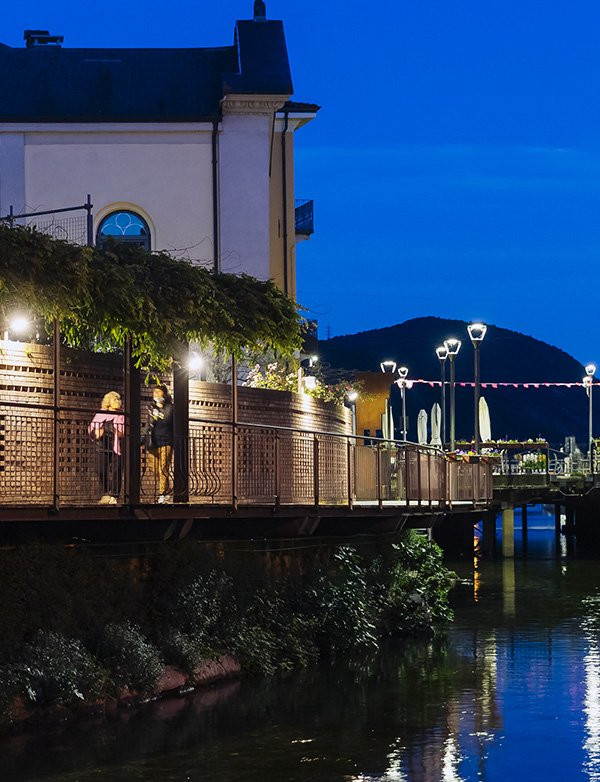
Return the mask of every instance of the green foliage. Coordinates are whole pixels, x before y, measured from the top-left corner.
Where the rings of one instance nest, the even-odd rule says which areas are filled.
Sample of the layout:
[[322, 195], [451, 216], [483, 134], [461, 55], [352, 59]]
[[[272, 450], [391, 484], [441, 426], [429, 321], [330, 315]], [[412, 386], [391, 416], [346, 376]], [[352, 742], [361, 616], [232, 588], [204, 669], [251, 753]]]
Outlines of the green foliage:
[[324, 546], [320, 553], [272, 560], [270, 568], [264, 556], [246, 549], [211, 548], [191, 541], [164, 545], [143, 562], [144, 568], [93, 558], [82, 552], [41, 545], [0, 553], [0, 566], [4, 575], [0, 618], [6, 638], [0, 638], [0, 719], [8, 719], [15, 694], [27, 697], [35, 703], [70, 702], [93, 696], [100, 691], [151, 690], [161, 672], [164, 660], [191, 674], [205, 658], [228, 652], [237, 655], [246, 670], [268, 675], [309, 665], [322, 655], [337, 656], [375, 651], [382, 637], [433, 632], [435, 627], [451, 618], [447, 597], [454, 578], [443, 566], [439, 548], [412, 532], [392, 543], [376, 542], [359, 546]]
[[409, 532], [389, 550], [372, 561], [370, 578], [382, 591], [382, 631], [392, 635], [406, 635], [431, 632], [438, 626], [453, 619], [453, 615], [448, 603], [448, 594], [455, 582], [456, 575], [444, 567], [441, 548], [414, 532]]
[[125, 687], [144, 691], [152, 688], [158, 679], [163, 669], [163, 663], [159, 653], [155, 646], [151, 644], [138, 627], [130, 622], [125, 622], [120, 624], [109, 624], [101, 635], [98, 651], [99, 657], [108, 670], [111, 684], [117, 692]]
[[[272, 361], [264, 365], [255, 362], [244, 384], [250, 387], [294, 392], [298, 392], [298, 361], [291, 362], [291, 366], [277, 361]], [[310, 371], [316, 375], [316, 383], [314, 387], [305, 387], [304, 392], [311, 397], [320, 399], [325, 402], [333, 402], [340, 405], [344, 404], [350, 391], [357, 388], [357, 384], [351, 384], [344, 382], [333, 384], [326, 384], [318, 369], [316, 368]]]
[[378, 639], [377, 627], [380, 611], [377, 604], [376, 595], [369, 587], [365, 563], [356, 550], [350, 547], [341, 547], [334, 554], [332, 565], [327, 573], [317, 572], [308, 592], [314, 615], [319, 618], [318, 642], [321, 649], [326, 652], [336, 654], [345, 653], [359, 649], [376, 648]]
[[272, 281], [261, 281], [247, 275], [216, 274], [206, 268], [173, 258], [163, 252], [149, 252], [141, 248], [114, 242], [104, 249], [75, 246], [52, 238], [30, 228], [0, 226], [0, 307], [6, 312], [17, 309], [45, 319], [60, 318], [62, 331], [70, 345], [82, 347], [122, 346], [131, 337], [133, 353], [138, 365], [156, 370], [165, 369], [182, 342], [212, 343], [216, 350], [241, 355], [244, 349], [273, 349], [287, 356], [300, 346], [301, 326], [295, 304]]
[[102, 674], [97, 663], [79, 641], [69, 639], [55, 632], [39, 631], [34, 640], [22, 649], [21, 662], [11, 667], [13, 682], [18, 682], [31, 701], [37, 704], [46, 705], [57, 702], [66, 704], [95, 697], [101, 692]]
[[2, 576], [0, 607], [0, 661], [15, 661], [25, 643], [31, 640], [40, 628], [71, 637], [79, 637], [92, 648], [103, 627], [111, 621], [118, 621], [134, 614], [140, 598], [141, 585], [132, 578], [126, 562], [103, 559], [69, 548], [36, 544], [0, 551], [0, 572]]

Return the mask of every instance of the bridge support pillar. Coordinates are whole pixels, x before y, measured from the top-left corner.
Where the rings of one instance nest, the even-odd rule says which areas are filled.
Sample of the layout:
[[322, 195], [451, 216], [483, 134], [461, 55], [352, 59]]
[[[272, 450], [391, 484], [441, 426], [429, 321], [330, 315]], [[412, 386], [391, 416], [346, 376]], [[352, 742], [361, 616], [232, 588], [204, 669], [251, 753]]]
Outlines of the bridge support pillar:
[[522, 531], [522, 537], [523, 553], [525, 556], [527, 552], [528, 540], [528, 507], [525, 503], [521, 507]]
[[503, 557], [511, 558], [514, 557], [514, 507], [508, 507], [503, 509], [502, 514], [502, 553]]
[[496, 513], [493, 511], [489, 511], [482, 517], [482, 535], [480, 551], [485, 556], [493, 556], [495, 552], [496, 536]]
[[474, 517], [470, 514], [457, 514], [444, 517], [441, 523], [433, 528], [433, 537], [435, 541], [443, 550], [446, 556], [472, 557], [474, 552]]

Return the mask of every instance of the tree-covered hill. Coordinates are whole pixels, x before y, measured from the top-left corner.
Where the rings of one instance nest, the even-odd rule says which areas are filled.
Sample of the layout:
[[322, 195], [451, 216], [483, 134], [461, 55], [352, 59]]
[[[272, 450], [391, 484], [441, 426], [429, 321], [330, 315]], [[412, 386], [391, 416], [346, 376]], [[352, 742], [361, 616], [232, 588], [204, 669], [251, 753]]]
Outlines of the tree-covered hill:
[[[421, 317], [389, 327], [333, 338], [320, 342], [319, 351], [321, 360], [333, 368], [379, 371], [380, 360], [392, 359], [410, 369], [409, 377], [438, 380], [441, 372], [434, 348], [450, 337], [458, 337], [463, 343], [456, 364], [456, 381], [471, 381], [473, 377], [473, 350], [466, 331], [467, 322], [433, 317]], [[494, 389], [488, 387], [482, 392], [490, 406], [493, 437], [527, 438], [542, 435], [555, 444], [562, 444], [566, 435], [575, 435], [581, 444], [587, 441], [588, 414], [587, 397], [582, 388]], [[566, 352], [533, 338], [511, 330], [490, 325], [481, 350], [482, 382], [579, 382], [585, 373], [582, 365]], [[416, 385], [407, 394], [409, 417], [409, 439], [416, 438], [416, 417], [419, 409], [424, 408], [429, 412], [433, 403], [439, 400], [439, 387]], [[473, 428], [473, 389], [457, 386], [457, 437], [471, 437]], [[395, 423], [400, 421], [399, 394], [393, 394]], [[596, 393], [598, 430], [600, 434], [600, 388]]]

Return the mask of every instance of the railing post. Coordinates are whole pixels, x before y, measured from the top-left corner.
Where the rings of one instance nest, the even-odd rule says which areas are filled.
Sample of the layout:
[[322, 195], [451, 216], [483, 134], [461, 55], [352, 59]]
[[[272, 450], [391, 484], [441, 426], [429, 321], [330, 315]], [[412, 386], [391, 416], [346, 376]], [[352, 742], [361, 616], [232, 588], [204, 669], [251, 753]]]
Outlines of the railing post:
[[352, 475], [352, 442], [350, 436], [347, 439], [347, 477], [348, 499], [348, 507], [351, 511], [353, 508], [353, 498]]
[[234, 354], [231, 358], [231, 405], [232, 409], [231, 418], [232, 431], [231, 452], [231, 491], [232, 507], [235, 512], [238, 508], [238, 393], [237, 360]]
[[404, 484], [406, 497], [405, 496], [406, 505], [409, 506], [410, 504], [410, 475], [409, 454], [407, 446], [403, 445], [401, 448], [403, 456], [404, 465], [405, 473], [405, 480]]
[[95, 244], [94, 240], [93, 225], [93, 216], [92, 212], [93, 206], [90, 194], [87, 194], [87, 198], [85, 206], [86, 212], [86, 226], [87, 242], [87, 246], [91, 247]]
[[431, 508], [432, 504], [431, 487], [432, 480], [431, 469], [431, 452], [427, 449], [427, 463], [428, 485], [428, 491], [429, 507]]
[[189, 360], [189, 345], [185, 344], [180, 346], [175, 357], [176, 361], [173, 370], [173, 390], [174, 394], [173, 407], [174, 457], [174, 484], [173, 499], [174, 503], [187, 503], [189, 499], [189, 370], [188, 366]]
[[421, 458], [420, 460], [421, 452], [417, 447], [416, 451], [417, 461], [417, 473], [418, 495], [418, 504], [420, 508], [422, 501], [422, 486], [421, 463]]
[[320, 502], [320, 490], [319, 467], [319, 442], [317, 434], [313, 434], [313, 488], [314, 504], [317, 509]]
[[280, 468], [280, 437], [278, 429], [275, 433], [275, 507], [278, 511], [281, 505]]
[[59, 509], [60, 503], [59, 452], [60, 412], [60, 396], [61, 392], [60, 379], [61, 356], [60, 333], [60, 322], [58, 318], [55, 318], [53, 324], [53, 506], [55, 510]]
[[125, 462], [124, 466], [125, 480], [124, 500], [126, 505], [139, 504], [140, 500], [140, 443], [141, 439], [140, 380], [139, 371], [135, 366], [132, 356], [131, 339], [127, 337], [124, 348], [124, 379], [125, 413]]
[[383, 508], [382, 487], [381, 484], [381, 475], [382, 471], [381, 466], [381, 443], [377, 441], [376, 450], [376, 470], [377, 492], [377, 496], [378, 506], [380, 510]]

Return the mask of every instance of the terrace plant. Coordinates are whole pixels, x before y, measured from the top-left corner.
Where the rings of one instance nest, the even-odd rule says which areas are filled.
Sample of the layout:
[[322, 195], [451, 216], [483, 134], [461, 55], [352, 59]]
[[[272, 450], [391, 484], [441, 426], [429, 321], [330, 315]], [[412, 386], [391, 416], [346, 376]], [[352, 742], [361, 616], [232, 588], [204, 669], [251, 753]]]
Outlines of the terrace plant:
[[137, 365], [155, 370], [167, 369], [182, 343], [212, 344], [215, 350], [242, 356], [245, 350], [273, 350], [283, 355], [291, 355], [301, 345], [302, 324], [295, 303], [270, 281], [261, 281], [250, 276], [217, 273], [183, 260], [174, 259], [165, 252], [150, 252], [141, 248], [114, 242], [103, 248], [82, 247], [54, 239], [29, 227], [9, 227], [0, 225], [0, 312], [26, 311], [48, 323], [58, 317], [64, 338], [72, 347], [121, 348], [129, 338]]

